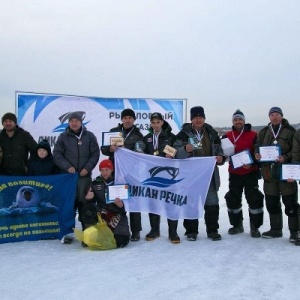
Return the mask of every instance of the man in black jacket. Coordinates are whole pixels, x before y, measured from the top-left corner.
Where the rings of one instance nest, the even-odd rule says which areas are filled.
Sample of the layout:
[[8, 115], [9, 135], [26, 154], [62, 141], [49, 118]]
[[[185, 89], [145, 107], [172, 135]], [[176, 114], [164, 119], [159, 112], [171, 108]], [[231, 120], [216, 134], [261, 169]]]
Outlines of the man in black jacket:
[[[121, 113], [121, 119], [122, 123], [118, 124], [118, 126], [110, 130], [110, 132], [118, 132], [122, 133], [122, 137], [124, 138], [124, 148], [134, 151], [136, 143], [143, 141], [143, 136], [139, 129], [134, 124], [136, 119], [135, 112], [131, 109], [124, 109]], [[130, 213], [130, 220], [131, 236], [130, 241], [140, 241], [140, 231], [142, 230], [141, 223], [141, 213], [137, 212], [133, 212], [135, 213]], [[118, 146], [116, 145], [112, 145], [108, 146], [102, 146], [101, 149], [102, 154], [108, 156], [110, 160], [114, 162], [114, 153]]]
[[17, 124], [17, 118], [15, 114], [9, 112], [3, 115], [2, 120], [3, 129], [0, 134], [0, 146], [3, 151], [3, 156], [0, 167], [0, 174], [5, 175], [15, 176], [19, 176], [26, 175], [27, 171], [27, 165], [29, 153], [32, 155], [35, 153], [37, 144], [33, 138], [30, 133], [21, 128]]

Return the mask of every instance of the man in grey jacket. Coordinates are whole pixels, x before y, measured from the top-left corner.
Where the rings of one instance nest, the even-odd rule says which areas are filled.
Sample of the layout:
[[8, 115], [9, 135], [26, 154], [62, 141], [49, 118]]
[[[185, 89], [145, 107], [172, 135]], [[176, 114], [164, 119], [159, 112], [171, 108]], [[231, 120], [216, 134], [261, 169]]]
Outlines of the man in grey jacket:
[[[213, 128], [213, 127], [205, 122], [205, 116], [203, 107], [199, 106], [191, 108], [190, 114], [191, 116], [191, 123], [187, 123], [183, 125], [181, 130], [177, 135], [173, 147], [177, 149], [176, 158], [202, 157], [205, 156], [215, 156], [216, 158], [217, 165], [221, 165], [225, 163], [226, 158], [223, 152], [220, 139], [217, 132]], [[218, 167], [216, 166], [212, 176], [204, 207], [205, 212], [204, 217], [206, 225], [207, 237], [214, 241], [220, 240], [222, 236], [218, 233], [219, 223], [218, 225], [219, 213], [219, 201], [217, 192], [220, 186], [220, 179]], [[187, 240], [194, 241], [197, 239], [199, 222], [198, 219], [192, 220], [185, 219], [183, 224], [186, 230]]]
[[[95, 135], [84, 127], [82, 123], [82, 116], [75, 112], [69, 115], [69, 124], [65, 131], [61, 133], [54, 147], [53, 153], [54, 161], [63, 173], [78, 173], [78, 181], [75, 199], [67, 199], [74, 202], [74, 210], [75, 208], [74, 217], [75, 217], [77, 209], [80, 212], [83, 200], [92, 181], [91, 175], [93, 170], [97, 164], [100, 156], [100, 151], [97, 140]], [[62, 238], [62, 243], [71, 243], [74, 237], [72, 228], [75, 228], [75, 218], [74, 219], [74, 225], [69, 228], [70, 233]], [[81, 221], [79, 213], [79, 220]]]

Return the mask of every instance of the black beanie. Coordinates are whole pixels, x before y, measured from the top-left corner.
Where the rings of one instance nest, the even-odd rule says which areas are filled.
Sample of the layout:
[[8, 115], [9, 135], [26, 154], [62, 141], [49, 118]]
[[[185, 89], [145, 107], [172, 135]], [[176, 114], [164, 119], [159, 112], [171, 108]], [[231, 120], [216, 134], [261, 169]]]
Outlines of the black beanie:
[[135, 112], [131, 109], [124, 109], [121, 113], [121, 121], [125, 116], [129, 116], [135, 119], [136, 119]]
[[36, 150], [41, 149], [41, 148], [47, 150], [48, 154], [48, 156], [51, 152], [51, 148], [49, 143], [47, 139], [44, 139], [38, 143], [37, 146]]
[[4, 114], [2, 118], [2, 125], [4, 121], [8, 119], [11, 120], [17, 124], [17, 118], [15, 114], [9, 112], [5, 114]]
[[190, 120], [191, 120], [195, 117], [199, 116], [205, 118], [205, 115], [204, 110], [202, 106], [194, 106], [196, 107], [192, 107], [190, 111]]

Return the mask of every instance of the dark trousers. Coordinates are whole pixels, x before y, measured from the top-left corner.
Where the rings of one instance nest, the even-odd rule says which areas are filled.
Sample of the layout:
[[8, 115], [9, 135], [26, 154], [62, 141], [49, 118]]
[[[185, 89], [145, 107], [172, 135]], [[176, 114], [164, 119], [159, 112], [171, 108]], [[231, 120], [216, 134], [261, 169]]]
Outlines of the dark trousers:
[[231, 225], [236, 226], [243, 220], [242, 203], [242, 195], [245, 191], [245, 197], [247, 201], [249, 209], [249, 214], [250, 222], [255, 228], [259, 228], [263, 222], [263, 203], [264, 195], [259, 189], [257, 172], [255, 171], [244, 175], [240, 175], [229, 173], [229, 190], [225, 196], [228, 212], [229, 220]]
[[141, 219], [141, 213], [139, 212], [131, 212], [130, 214], [129, 212], [130, 222], [130, 228], [132, 233], [136, 233], [141, 231], [142, 230]]

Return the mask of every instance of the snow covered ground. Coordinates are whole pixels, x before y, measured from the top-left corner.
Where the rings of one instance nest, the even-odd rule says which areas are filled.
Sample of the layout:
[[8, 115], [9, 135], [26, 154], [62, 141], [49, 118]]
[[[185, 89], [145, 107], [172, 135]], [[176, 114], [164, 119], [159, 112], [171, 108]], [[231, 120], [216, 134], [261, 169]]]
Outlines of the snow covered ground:
[[[180, 221], [178, 233], [183, 241], [175, 246], [168, 241], [166, 219], [161, 221], [161, 237], [151, 242], [144, 241], [144, 236], [149, 230], [148, 214], [142, 214], [143, 228], [141, 241], [129, 244], [126, 248], [99, 252], [94, 252], [80, 246], [78, 240], [70, 245], [63, 245], [58, 240], [1, 244], [0, 261], [0, 296], [1, 300], [66, 299], [101, 299], [239, 299], [299, 299], [300, 291], [300, 248], [288, 243], [287, 217], [284, 217], [284, 237], [272, 240], [250, 238], [249, 232], [249, 221], [246, 204], [244, 201], [244, 221], [245, 233], [235, 236], [228, 235], [229, 222], [224, 197], [227, 190], [227, 166], [220, 167], [222, 186], [219, 193], [220, 203], [220, 230], [223, 240], [214, 242], [206, 238], [204, 222], [200, 222], [198, 241], [188, 242], [184, 237], [184, 230]], [[265, 213], [265, 221], [261, 231], [269, 229], [268, 213]]]

